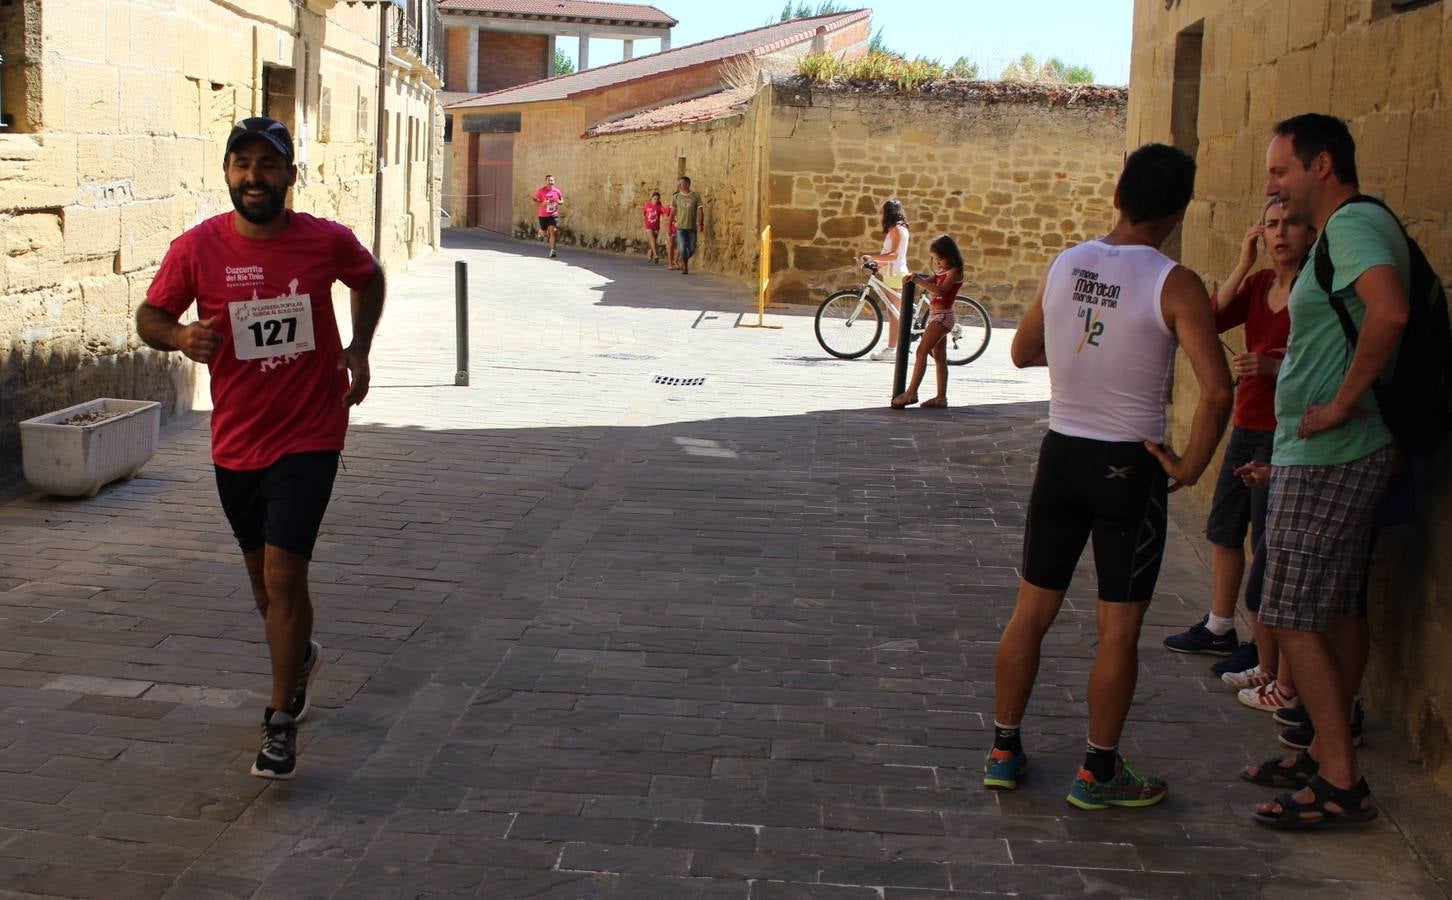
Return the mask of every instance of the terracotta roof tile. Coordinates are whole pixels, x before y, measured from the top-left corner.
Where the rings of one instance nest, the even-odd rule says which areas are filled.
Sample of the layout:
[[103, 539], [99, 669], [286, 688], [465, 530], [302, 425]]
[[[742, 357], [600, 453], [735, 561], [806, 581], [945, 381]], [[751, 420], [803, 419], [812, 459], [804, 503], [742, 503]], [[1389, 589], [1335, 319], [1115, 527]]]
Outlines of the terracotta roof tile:
[[578, 94], [698, 65], [717, 62], [743, 55], [763, 55], [811, 39], [819, 26], [834, 31], [869, 18], [872, 13], [868, 8], [840, 14], [784, 22], [643, 56], [565, 76], [549, 78], [456, 101], [445, 108], [472, 108], [560, 100]]
[[443, 0], [439, 5], [442, 12], [478, 12], [529, 18], [566, 19], [585, 19], [612, 22], [625, 22], [674, 26], [679, 23], [672, 16], [651, 5], [626, 3], [588, 2], [581, 0]]
[[616, 120], [599, 124], [587, 130], [586, 137], [656, 130], [696, 122], [706, 121], [736, 114], [744, 109], [756, 92], [754, 85], [719, 91], [705, 96], [659, 107]]

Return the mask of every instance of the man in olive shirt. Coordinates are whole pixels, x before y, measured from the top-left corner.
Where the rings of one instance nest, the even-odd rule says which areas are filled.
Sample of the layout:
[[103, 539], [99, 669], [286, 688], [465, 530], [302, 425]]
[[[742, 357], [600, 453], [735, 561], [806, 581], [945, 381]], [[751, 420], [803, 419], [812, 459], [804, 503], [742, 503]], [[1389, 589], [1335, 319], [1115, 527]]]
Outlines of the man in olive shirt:
[[690, 177], [682, 176], [679, 180], [677, 192], [673, 196], [672, 201], [677, 229], [677, 243], [682, 264], [682, 274], [689, 274], [689, 262], [697, 249], [698, 232], [703, 220], [703, 202], [700, 194], [692, 190]]
[[1358, 596], [1365, 582], [1372, 513], [1397, 463], [1393, 438], [1379, 412], [1371, 387], [1391, 367], [1409, 314], [1410, 252], [1397, 218], [1373, 202], [1347, 203], [1359, 195], [1354, 142], [1343, 120], [1308, 113], [1277, 124], [1267, 152], [1267, 194], [1280, 199], [1286, 216], [1312, 223], [1329, 249], [1335, 272], [1332, 290], [1351, 316], [1359, 336], [1353, 347], [1311, 264], [1305, 265], [1289, 293], [1290, 341], [1277, 383], [1270, 497], [1265, 533], [1267, 560], [1260, 617], [1271, 628], [1296, 677], [1296, 685], [1316, 733], [1310, 748], [1294, 760], [1270, 761], [1243, 771], [1242, 777], [1261, 785], [1301, 790], [1255, 807], [1254, 819], [1282, 829], [1364, 823], [1377, 815], [1357, 762], [1350, 729], [1351, 698], [1347, 675], [1356, 656]]

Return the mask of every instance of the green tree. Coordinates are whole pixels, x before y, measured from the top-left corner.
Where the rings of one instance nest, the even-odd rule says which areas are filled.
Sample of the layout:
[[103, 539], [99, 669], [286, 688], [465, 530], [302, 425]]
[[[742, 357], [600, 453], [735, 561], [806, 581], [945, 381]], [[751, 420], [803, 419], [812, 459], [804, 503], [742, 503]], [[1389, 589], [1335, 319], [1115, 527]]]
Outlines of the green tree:
[[557, 49], [554, 54], [553, 75], [557, 76], [573, 74], [576, 70], [575, 64], [569, 56]]
[[869, 53], [875, 53], [895, 57], [900, 57], [904, 55], [890, 48], [886, 43], [883, 37], [883, 28], [880, 26], [872, 35], [869, 44]]
[[946, 77], [951, 78], [972, 80], [980, 78], [980, 65], [975, 61], [971, 61], [965, 56], [960, 56], [948, 67], [945, 73]]
[[851, 8], [833, 0], [819, 0], [815, 7], [804, 0], [799, 0], [794, 6], [791, 0], [787, 0], [777, 21], [782, 22], [798, 19], [837, 14], [848, 12]]
[[1040, 63], [1031, 53], [1025, 53], [1018, 59], [1005, 66], [1000, 76], [1002, 80], [1047, 83], [1066, 83], [1089, 84], [1094, 82], [1094, 73], [1088, 66], [1080, 64], [1067, 64], [1057, 57], [1052, 57]]

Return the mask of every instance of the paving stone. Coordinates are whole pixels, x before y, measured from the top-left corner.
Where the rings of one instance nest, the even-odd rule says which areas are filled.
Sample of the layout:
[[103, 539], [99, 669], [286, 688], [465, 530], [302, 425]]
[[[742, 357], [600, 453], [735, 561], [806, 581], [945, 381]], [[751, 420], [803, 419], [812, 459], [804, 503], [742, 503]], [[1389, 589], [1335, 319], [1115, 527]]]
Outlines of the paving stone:
[[[743, 308], [741, 286], [705, 277], [662, 294], [659, 272], [622, 257], [575, 251], [566, 268], [537, 258], [529, 246], [451, 232], [452, 251], [398, 272], [374, 354], [374, 391], [352, 415], [349, 443], [312, 569], [317, 633], [326, 650], [294, 782], [272, 784], [249, 776], [270, 663], [248, 584], [213, 493], [205, 416], [173, 424], [142, 477], [64, 506], [27, 494], [0, 506], [0, 891], [32, 895], [303, 898], [322, 897], [865, 898], [896, 900], [982, 896], [1440, 896], [1446, 855], [1433, 839], [1452, 819], [1413, 828], [1400, 819], [1406, 798], [1436, 791], [1388, 742], [1369, 742], [1362, 758], [1379, 786], [1397, 772], [1381, 821], [1356, 833], [1285, 835], [1252, 825], [1247, 809], [1268, 793], [1236, 781], [1236, 768], [1278, 752], [1263, 719], [1236, 710], [1200, 659], [1159, 652], [1160, 638], [1201, 614], [1209, 587], [1198, 523], [1174, 508], [1160, 593], [1146, 618], [1139, 692], [1123, 741], [1138, 768], [1172, 780], [1170, 800], [1153, 810], [1075, 811], [1063, 799], [1083, 749], [1085, 684], [1095, 648], [1092, 567], [1084, 561], [1049, 638], [1025, 729], [1035, 770], [1016, 793], [984, 792], [980, 767], [992, 713], [994, 644], [1013, 607], [1026, 501], [1046, 414], [1044, 372], [1011, 369], [1003, 330], [980, 361], [952, 373], [952, 407], [938, 415], [884, 410], [890, 366], [817, 359], [809, 308], [778, 313], [782, 331], [692, 330], [700, 309]], [[454, 388], [449, 317], [435, 314], [450, 291], [454, 253], [476, 262], [475, 384]], [[544, 319], [512, 317], [504, 304], [519, 283], [534, 285]], [[704, 371], [707, 390], [656, 387], [652, 371]]]

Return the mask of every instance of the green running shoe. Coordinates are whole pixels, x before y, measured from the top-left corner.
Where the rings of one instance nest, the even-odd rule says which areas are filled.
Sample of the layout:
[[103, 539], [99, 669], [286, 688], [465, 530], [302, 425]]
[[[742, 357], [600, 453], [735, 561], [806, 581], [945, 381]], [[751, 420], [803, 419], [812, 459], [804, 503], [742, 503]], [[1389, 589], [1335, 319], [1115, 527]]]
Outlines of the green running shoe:
[[990, 751], [985, 762], [984, 786], [989, 789], [1002, 790], [1015, 790], [1018, 782], [1028, 771], [1028, 757], [1023, 753], [1016, 754], [1010, 751], [995, 748]]
[[1168, 784], [1162, 779], [1137, 775], [1121, 757], [1117, 760], [1115, 773], [1109, 782], [1098, 782], [1089, 770], [1081, 768], [1067, 798], [1070, 804], [1084, 810], [1100, 810], [1111, 806], [1128, 807], [1143, 807], [1153, 805], [1164, 799], [1168, 791]]

